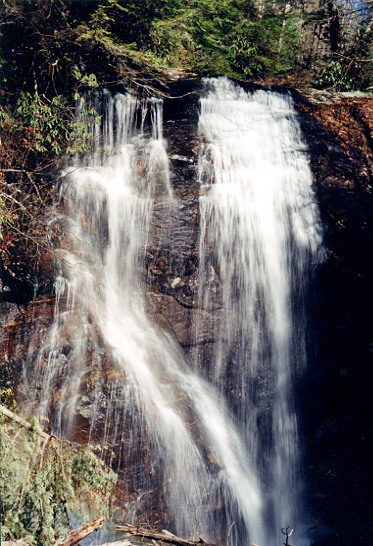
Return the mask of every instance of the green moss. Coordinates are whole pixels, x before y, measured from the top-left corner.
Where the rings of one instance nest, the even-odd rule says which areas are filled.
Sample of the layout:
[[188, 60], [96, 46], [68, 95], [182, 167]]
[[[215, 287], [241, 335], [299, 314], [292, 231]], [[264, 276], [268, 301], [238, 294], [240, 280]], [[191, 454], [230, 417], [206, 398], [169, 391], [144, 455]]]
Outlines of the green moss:
[[69, 523], [67, 511], [70, 506], [77, 506], [82, 500], [101, 514], [108, 515], [116, 481], [116, 475], [104, 465], [89, 447], [76, 447], [67, 442], [62, 442], [53, 438], [46, 440], [34, 431], [23, 430], [16, 424], [5, 422], [3, 418], [0, 424], [0, 494], [1, 518], [1, 540], [27, 539], [37, 546], [49, 546], [69, 532]]

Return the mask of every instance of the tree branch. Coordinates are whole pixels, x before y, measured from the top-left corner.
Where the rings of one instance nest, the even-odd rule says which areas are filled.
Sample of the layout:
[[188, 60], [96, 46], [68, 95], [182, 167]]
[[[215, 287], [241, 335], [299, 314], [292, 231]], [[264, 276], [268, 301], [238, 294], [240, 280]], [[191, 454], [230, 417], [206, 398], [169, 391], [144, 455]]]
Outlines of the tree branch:
[[44, 432], [39, 425], [30, 423], [10, 410], [4, 406], [0, 404], [0, 413], [6, 416], [15, 421], [19, 424], [25, 428], [29, 430], [34, 430], [38, 434], [44, 438], [48, 440], [52, 438], [52, 436]]
[[74, 546], [82, 540], [93, 532], [102, 527], [105, 517], [103, 516], [97, 516], [79, 527], [79, 528], [73, 531], [66, 537], [57, 542], [52, 546]]

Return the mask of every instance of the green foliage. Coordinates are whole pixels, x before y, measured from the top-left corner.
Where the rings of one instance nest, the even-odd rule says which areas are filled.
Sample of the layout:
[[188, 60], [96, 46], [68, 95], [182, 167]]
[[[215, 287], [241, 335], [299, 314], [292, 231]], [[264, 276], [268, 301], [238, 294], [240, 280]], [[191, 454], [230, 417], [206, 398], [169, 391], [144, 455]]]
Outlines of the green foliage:
[[[19, 413], [18, 412], [18, 406], [12, 389], [10, 388], [1, 388], [0, 391], [0, 404], [4, 405], [5, 407], [11, 411]], [[1, 205], [1, 199], [0, 201], [0, 207]]]
[[68, 443], [51, 439], [47, 441], [33, 431], [20, 431], [16, 425], [2, 422], [0, 437], [0, 495], [1, 517], [1, 540], [10, 540], [24, 538], [30, 540], [35, 546], [49, 546], [69, 532], [69, 522], [67, 514], [68, 507], [75, 507], [82, 500], [101, 513], [108, 514], [110, 499], [113, 494], [116, 475], [105, 467], [103, 463], [89, 448], [74, 448]]
[[96, 37], [110, 36], [116, 38], [113, 40], [119, 43], [131, 44], [134, 49], [142, 48], [146, 48], [148, 43], [151, 25], [157, 13], [161, 11], [163, 6], [168, 3], [167, 0], [103, 0], [103, 2], [99, 3], [90, 20], [90, 28], [94, 30]]
[[187, 4], [173, 3], [173, 11], [170, 6], [162, 12], [161, 16], [153, 21], [149, 47], [157, 54], [164, 64], [175, 66], [180, 65], [193, 70], [226, 73], [230, 73], [229, 48], [232, 42], [230, 38], [235, 31], [240, 16], [240, 12], [235, 1], [229, 0], [190, 0]]
[[262, 67], [257, 58], [258, 52], [258, 47], [247, 39], [244, 35], [238, 35], [237, 37], [229, 49], [229, 57], [233, 70], [234, 70], [242, 74], [247, 78], [262, 73]]
[[272, 1], [260, 18], [255, 10], [253, 3], [233, 0], [190, 0], [186, 3], [166, 2], [168, 9], [164, 8], [159, 16], [153, 20], [148, 46], [164, 64], [172, 66], [181, 66], [204, 72], [221, 73], [246, 78], [264, 75], [280, 75], [299, 68], [301, 61], [302, 40], [301, 35], [301, 18], [299, 10], [294, 9], [288, 12], [279, 4], [276, 12]]
[[256, 76], [260, 75], [275, 76], [282, 77], [290, 72], [294, 72], [301, 67], [301, 49], [302, 51], [300, 28], [300, 19], [298, 13], [291, 13], [287, 15], [274, 15], [270, 13], [263, 18], [248, 22], [244, 26], [239, 32], [245, 38], [246, 42], [255, 46], [255, 53], [251, 48], [250, 62], [253, 66], [252, 75]]
[[175, 18], [168, 20], [161, 20], [154, 22], [151, 33], [151, 38], [150, 49], [156, 56], [161, 64], [173, 67], [182, 67], [196, 69], [198, 65], [203, 64], [202, 57], [202, 48], [195, 40], [190, 31], [191, 22], [190, 19], [193, 14], [187, 11], [181, 12]]
[[114, 22], [114, 18], [109, 15], [107, 8], [111, 7], [111, 3], [107, 1], [106, 6], [102, 5], [99, 5], [92, 15], [90, 21], [91, 27], [96, 31], [104, 33], [109, 33], [106, 29], [110, 24]]
[[94, 74], [82, 74], [77, 65], [72, 66], [72, 74], [76, 81], [80, 83], [81, 85], [86, 86], [91, 89], [95, 89], [99, 86], [96, 75]]
[[302, 48], [301, 21], [300, 13], [290, 13], [283, 21], [280, 37], [279, 58], [280, 69], [284, 73], [288, 72], [289, 70], [294, 72], [301, 67]]
[[343, 65], [340, 61], [331, 59], [315, 81], [314, 85], [316, 88], [333, 90], [334, 91], [350, 91], [354, 89], [354, 83], [353, 79], [349, 73], [349, 71], [346, 71]]
[[[71, 80], [75, 78], [83, 85], [95, 87], [98, 83], [94, 76], [85, 74], [86, 67], [103, 82], [128, 73], [131, 81], [132, 60], [138, 64], [180, 67], [197, 71], [247, 78], [267, 77], [281, 79], [291, 73], [295, 74], [305, 69], [318, 73], [320, 82], [330, 85], [330, 78], [338, 80], [336, 62], [331, 53], [340, 52], [350, 60], [362, 58], [362, 64], [350, 70], [348, 78], [343, 76], [341, 86], [347, 89], [349, 76], [353, 79], [355, 87], [369, 87], [372, 81], [371, 72], [367, 58], [372, 50], [372, 8], [369, 2], [364, 4], [366, 9], [355, 14], [346, 8], [347, 3], [338, 2], [337, 22], [341, 31], [333, 34], [328, 15], [330, 2], [314, 6], [299, 0], [264, 0], [260, 3], [250, 0], [96, 0], [88, 2], [56, 0], [50, 3], [36, 0], [33, 2], [14, 2], [14, 8], [6, 7], [9, 25], [3, 26], [5, 51], [0, 62], [3, 67], [5, 89], [10, 90], [24, 80], [24, 91], [32, 92], [36, 80], [40, 95], [52, 100], [53, 96], [71, 96]], [[332, 60], [321, 76], [320, 67]], [[319, 37], [316, 45], [313, 37], [315, 32]], [[44, 143], [39, 144], [48, 150], [51, 146]], [[74, 66], [81, 75], [74, 76]]]
[[366, 62], [361, 63], [352, 57], [348, 63], [335, 59], [330, 59], [313, 83], [316, 88], [325, 89], [338, 92], [345, 92], [357, 90], [363, 90], [370, 87], [373, 83], [373, 60], [366, 59]]
[[[4, 108], [0, 109], [0, 120], [9, 126], [15, 131], [20, 131], [26, 133], [29, 149], [39, 153], [57, 155], [62, 153], [69, 154], [83, 153], [89, 149], [89, 142], [92, 137], [89, 123], [77, 121], [74, 117], [73, 110], [68, 106], [66, 98], [60, 94], [50, 99], [37, 93], [32, 94], [28, 92], [22, 92], [12, 113]], [[81, 78], [83, 82], [94, 88], [97, 84], [94, 75]], [[96, 114], [93, 108], [86, 112], [94, 121]], [[80, 99], [78, 92], [75, 97]]]

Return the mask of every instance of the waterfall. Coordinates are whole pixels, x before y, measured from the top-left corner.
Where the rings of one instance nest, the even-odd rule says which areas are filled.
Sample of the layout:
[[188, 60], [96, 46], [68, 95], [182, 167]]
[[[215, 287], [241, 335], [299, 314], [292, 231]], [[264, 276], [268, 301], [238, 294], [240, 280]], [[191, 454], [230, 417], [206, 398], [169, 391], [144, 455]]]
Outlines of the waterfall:
[[[221, 302], [226, 317], [215, 334], [211, 365], [205, 366], [205, 353], [199, 348], [195, 355], [195, 365], [220, 392], [222, 397], [231, 399], [236, 422], [246, 444], [247, 453], [261, 484], [266, 530], [266, 544], [273, 544], [281, 528], [298, 525], [301, 515], [298, 433], [294, 402], [293, 382], [306, 365], [304, 298], [310, 267], [320, 259], [321, 230], [317, 207], [311, 187], [312, 177], [290, 96], [261, 90], [248, 94], [227, 79], [207, 80], [208, 94], [201, 101], [200, 129], [205, 138], [199, 169], [201, 188], [200, 208], [201, 218], [199, 294], [200, 307], [211, 310]], [[204, 322], [200, 320], [195, 326], [197, 339]]]
[[[92, 125], [93, 152], [75, 159], [63, 174], [58, 220], [60, 271], [56, 283], [56, 303], [53, 323], [37, 361], [27, 363], [26, 386], [36, 393], [34, 407], [52, 418], [54, 433], [70, 437], [76, 423], [76, 408], [85, 404], [79, 415], [89, 423], [85, 439], [99, 438], [105, 459], [111, 460], [125, 482], [131, 482], [134, 501], [125, 501], [127, 516], [134, 523], [152, 509], [173, 533], [186, 536], [201, 535], [207, 540], [241, 546], [252, 541], [261, 546], [275, 546], [280, 528], [296, 523], [299, 500], [297, 423], [294, 409], [292, 380], [305, 364], [303, 299], [309, 267], [316, 260], [321, 237], [317, 211], [311, 189], [311, 174], [289, 97], [263, 91], [248, 94], [225, 79], [209, 81], [207, 94], [201, 101], [200, 129], [205, 142], [199, 164], [201, 226], [198, 291], [199, 306], [205, 310], [222, 309], [224, 318], [208, 351], [197, 342], [204, 321], [193, 324], [196, 341], [193, 362], [188, 361], [172, 336], [153, 323], [147, 312], [146, 256], [150, 241], [172, 242], [173, 220], [177, 214], [177, 199], [173, 196], [166, 145], [162, 133], [162, 101], [155, 99], [139, 102], [129, 95], [105, 93], [102, 98], [91, 99], [102, 118], [100, 124]], [[161, 227], [152, 227], [152, 216], [160, 207], [165, 217]]]
[[[48, 339], [27, 381], [37, 386], [39, 411], [49, 413], [52, 400], [56, 405], [54, 423], [55, 432], [69, 437], [73, 429], [76, 407], [81, 398], [81, 386], [88, 381], [96, 381], [92, 396], [94, 409], [100, 405], [111, 415], [111, 421], [102, 425], [102, 445], [125, 436], [123, 451], [136, 452], [135, 458], [146, 451], [152, 460], [148, 478], [131, 476], [137, 482], [138, 500], [158, 486], [174, 531], [187, 536], [197, 532], [211, 540], [219, 536], [226, 537], [231, 523], [241, 521], [240, 530], [231, 532], [231, 542], [239, 537], [247, 542], [249, 535], [260, 536], [262, 529], [259, 487], [226, 404], [222, 403], [214, 389], [202, 378], [189, 369], [180, 350], [171, 337], [152, 324], [145, 314], [145, 286], [141, 280], [152, 212], [157, 201], [172, 210], [174, 203], [169, 182], [168, 160], [162, 136], [162, 105], [159, 100], [138, 104], [129, 96], [105, 94], [101, 108], [103, 117], [99, 131], [93, 127], [95, 148], [91, 156], [76, 160], [65, 176], [62, 193], [65, 208], [60, 219], [66, 233], [60, 240], [61, 274], [56, 285], [57, 296], [54, 322]], [[110, 392], [104, 392], [100, 379], [108, 365], [103, 354], [103, 347], [109, 353], [115, 371]], [[168, 237], [170, 228], [165, 219], [162, 237]], [[145, 120], [150, 109], [150, 131], [145, 129]]]

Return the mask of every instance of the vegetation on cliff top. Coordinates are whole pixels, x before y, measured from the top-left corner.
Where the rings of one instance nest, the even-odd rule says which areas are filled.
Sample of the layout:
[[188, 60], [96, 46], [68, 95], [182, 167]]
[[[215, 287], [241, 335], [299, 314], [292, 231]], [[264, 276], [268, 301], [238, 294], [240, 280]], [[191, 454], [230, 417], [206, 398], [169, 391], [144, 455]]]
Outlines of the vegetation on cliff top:
[[108, 76], [118, 79], [127, 79], [123, 65], [127, 64], [129, 78], [136, 81], [136, 64], [178, 68], [208, 73], [221, 74], [246, 79], [250, 77], [282, 79], [290, 74], [299, 75], [320, 86], [335, 89], [363, 89], [373, 85], [372, 26], [373, 4], [372, 0], [314, 0], [307, 2], [300, 0], [108, 0], [52, 0], [48, 1], [4, 0], [0, 13], [2, 36], [2, 67], [3, 89], [13, 92], [34, 91], [36, 86], [43, 93], [68, 95], [75, 84], [72, 72], [73, 65], [78, 65], [82, 73], [92, 71], [100, 82], [106, 82]]

